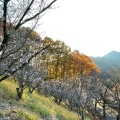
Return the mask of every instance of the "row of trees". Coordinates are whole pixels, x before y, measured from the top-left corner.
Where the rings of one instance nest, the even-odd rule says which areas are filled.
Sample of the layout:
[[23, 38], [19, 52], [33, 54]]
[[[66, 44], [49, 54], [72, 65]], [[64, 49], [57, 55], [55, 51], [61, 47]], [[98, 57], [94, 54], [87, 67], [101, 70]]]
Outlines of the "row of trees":
[[[55, 41], [54, 41], [50, 38], [46, 37], [42, 40], [39, 35], [35, 31], [31, 31], [31, 29], [27, 27], [23, 27], [21, 28], [20, 28], [18, 33], [13, 36], [12, 40], [9, 41], [9, 46], [7, 52], [8, 56], [6, 57], [2, 60], [0, 68], [2, 69], [1, 72], [1, 76], [6, 75], [2, 78], [4, 78], [12, 73], [12, 77], [13, 75], [16, 80], [18, 80], [19, 86], [19, 90], [17, 87], [18, 98], [21, 99], [22, 97], [23, 91], [26, 87], [29, 88], [29, 92], [31, 92], [40, 85], [42, 81], [47, 80], [53, 79], [55, 80], [59, 80], [61, 79], [65, 81], [69, 79], [73, 79], [78, 77], [81, 76], [88, 75], [93, 71], [97, 73], [100, 71], [89, 57], [83, 54], [79, 53], [80, 52], [76, 50], [73, 52], [71, 52], [70, 48], [63, 42], [59, 40]], [[19, 51], [14, 52], [14, 49], [18, 49], [10, 46], [16, 44], [16, 42], [20, 44], [17, 45], [20, 45], [21, 43], [21, 47]], [[41, 49], [43, 50], [38, 54], [34, 56], [33, 57], [34, 52], [38, 51]], [[25, 39], [26, 35], [28, 32], [32, 32], [27, 36], [27, 40]], [[13, 54], [9, 56], [9, 52], [12, 52], [12, 50], [14, 54]], [[41, 48], [46, 48], [46, 46], [50, 46], [46, 49], [44, 50]], [[18, 47], [20, 46], [16, 46], [14, 47]], [[29, 61], [27, 61], [28, 59], [29, 57]], [[17, 40], [15, 39], [18, 38]], [[32, 60], [30, 59], [33, 58]]]
[[91, 74], [91, 76], [85, 76], [81, 78], [81, 76], [77, 78], [74, 78], [74, 80], [60, 81], [56, 81], [52, 80], [53, 81], [47, 81], [43, 83], [42, 84], [38, 89], [39, 92], [44, 94], [49, 97], [51, 97], [52, 96], [57, 104], [62, 104], [62, 102], [71, 110], [73, 110], [77, 112], [81, 117], [82, 120], [86, 119], [85, 118], [85, 116], [89, 116], [91, 119], [96, 120], [101, 120], [103, 119], [108, 120], [106, 119], [113, 120], [120, 120], [120, 78], [119, 73], [120, 75], [120, 71], [118, 68], [117, 70], [108, 72], [102, 72], [98, 74]]
[[[52, 4], [56, 2], [58, 0], [45, 1], [43, 0], [38, 2], [37, 0], [31, 0], [15, 2], [11, 0], [0, 0], [0, 8], [2, 12], [0, 12], [0, 39], [1, 43], [0, 50], [0, 82], [11, 76], [15, 76], [13, 77], [18, 80], [19, 86], [19, 90], [17, 87], [18, 98], [21, 99], [22, 97], [23, 91], [27, 86], [31, 92], [40, 84], [42, 80], [47, 79], [45, 80], [54, 79], [56, 80], [63, 79], [65, 80], [69, 78], [74, 78], [80, 75], [89, 74], [91, 70], [98, 71], [98, 69], [90, 58], [83, 54], [81, 54], [77, 51], [71, 52], [70, 48], [63, 42], [58, 40], [54, 41], [50, 38], [46, 37], [42, 40], [38, 33], [33, 30], [39, 20], [39, 17], [50, 8], [51, 8]], [[32, 28], [26, 27], [22, 27], [25, 23], [29, 22], [32, 21], [31, 25], [33, 25], [33, 27]], [[30, 12], [34, 10], [34, 14]], [[37, 7], [34, 8], [34, 7], [37, 3]], [[22, 76], [22, 73], [26, 73], [24, 74]]]
[[99, 70], [92, 60], [87, 56], [85, 54], [81, 54], [78, 50], [73, 50], [75, 51], [71, 52], [71, 48], [64, 43], [63, 41], [57, 40], [55, 41], [48, 37], [45, 37], [43, 41], [43, 43], [46, 47], [46, 45], [50, 45], [49, 49], [48, 50], [46, 54], [46, 52], [40, 55], [35, 59], [36, 63], [35, 62], [36, 67], [40, 67], [41, 66], [40, 61], [41, 61], [43, 66], [43, 63], [46, 67], [47, 73], [47, 78], [45, 79], [53, 79], [58, 80], [62, 79], [66, 80], [67, 79], [71, 79], [79, 76], [80, 75], [89, 75], [91, 71], [99, 72]]

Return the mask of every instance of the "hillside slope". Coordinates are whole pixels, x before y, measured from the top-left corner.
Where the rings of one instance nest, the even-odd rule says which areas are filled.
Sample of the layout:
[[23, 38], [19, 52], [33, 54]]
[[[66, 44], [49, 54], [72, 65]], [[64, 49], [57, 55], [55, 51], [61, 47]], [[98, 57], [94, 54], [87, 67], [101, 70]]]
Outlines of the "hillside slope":
[[33, 94], [29, 94], [29, 96], [26, 90], [23, 96], [23, 99], [19, 101], [16, 100], [16, 93], [15, 89], [17, 86], [17, 84], [10, 80], [11, 81], [7, 80], [6, 82], [6, 80], [0, 83], [0, 120], [6, 119], [9, 120], [77, 120], [79, 119], [78, 115], [74, 112], [68, 110], [61, 106], [59, 106], [56, 104], [51, 100], [47, 98], [42, 95], [39, 95], [39, 94], [35, 92]]

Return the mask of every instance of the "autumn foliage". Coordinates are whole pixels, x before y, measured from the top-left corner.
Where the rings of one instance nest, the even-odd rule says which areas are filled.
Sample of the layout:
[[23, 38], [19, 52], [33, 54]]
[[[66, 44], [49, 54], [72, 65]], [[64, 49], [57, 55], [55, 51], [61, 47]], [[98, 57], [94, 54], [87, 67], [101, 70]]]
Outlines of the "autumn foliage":
[[75, 77], [81, 75], [79, 76], [85, 75], [89, 75], [91, 71], [99, 72], [99, 70], [91, 59], [86, 55], [81, 53], [77, 50], [73, 50], [75, 51], [70, 54], [71, 57], [70, 62], [72, 73]]
[[47, 54], [45, 53], [44, 53], [39, 57], [43, 59], [42, 66], [43, 64], [47, 66], [47, 75], [46, 79], [54, 79], [58, 80], [61, 79], [65, 80], [81, 76], [82, 77], [84, 75], [89, 75], [91, 71], [98, 72], [99, 72], [99, 68], [97, 68], [97, 67], [91, 59], [86, 55], [81, 53], [77, 50], [75, 50], [72, 52], [71, 53], [71, 48], [67, 46], [64, 42], [59, 40], [55, 41], [48, 37], [45, 37], [43, 41], [45, 46], [49, 44], [50, 46], [50, 47]]

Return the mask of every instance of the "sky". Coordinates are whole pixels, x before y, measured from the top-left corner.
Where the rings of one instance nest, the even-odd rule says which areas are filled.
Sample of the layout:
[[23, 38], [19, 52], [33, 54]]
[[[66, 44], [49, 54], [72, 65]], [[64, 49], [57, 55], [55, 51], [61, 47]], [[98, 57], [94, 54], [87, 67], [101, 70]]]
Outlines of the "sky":
[[39, 27], [38, 31], [41, 32], [41, 35], [50, 37], [55, 40], [60, 40], [65, 42], [68, 46], [72, 48], [72, 50], [76, 49], [80, 51], [80, 53], [83, 53], [89, 56], [103, 56], [108, 53], [112, 51], [116, 51], [120, 52], [120, 0], [58, 0], [58, 1], [55, 5], [56, 7], [49, 12], [44, 16], [42, 20], [43, 22], [41, 26]]

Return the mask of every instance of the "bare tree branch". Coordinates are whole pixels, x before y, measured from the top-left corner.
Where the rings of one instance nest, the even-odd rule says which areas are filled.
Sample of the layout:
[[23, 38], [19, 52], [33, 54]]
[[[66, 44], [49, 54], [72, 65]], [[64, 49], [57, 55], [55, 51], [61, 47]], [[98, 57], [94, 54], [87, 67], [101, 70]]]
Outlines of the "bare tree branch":
[[[58, 0], [55, 0], [53, 1], [48, 5], [39, 12], [37, 13], [33, 16], [23, 21], [19, 26], [19, 27], [27, 22], [32, 20], [41, 14], [45, 11], [52, 6], [52, 4], [56, 2]], [[17, 28], [16, 27], [16, 29], [17, 29]]]
[[34, 1], [35, 0], [32, 0], [28, 7], [27, 8], [23, 15], [20, 19], [18, 23], [15, 28], [16, 31], [21, 25], [21, 21], [23, 20], [27, 13], [30, 9], [30, 8], [32, 5]]
[[21, 69], [29, 63], [32, 59], [33, 58], [39, 54], [46, 49], [50, 47], [50, 45], [49, 45], [45, 47], [39, 51], [33, 54], [28, 60], [28, 62], [24, 63], [19, 67], [8, 75], [5, 76], [0, 79], [0, 83], [1, 82], [6, 79], [13, 75], [15, 73], [19, 70]]
[[3, 9], [3, 35], [4, 37], [2, 43], [0, 47], [0, 51], [2, 51], [8, 41], [7, 27], [7, 8], [8, 0], [4, 0]]

